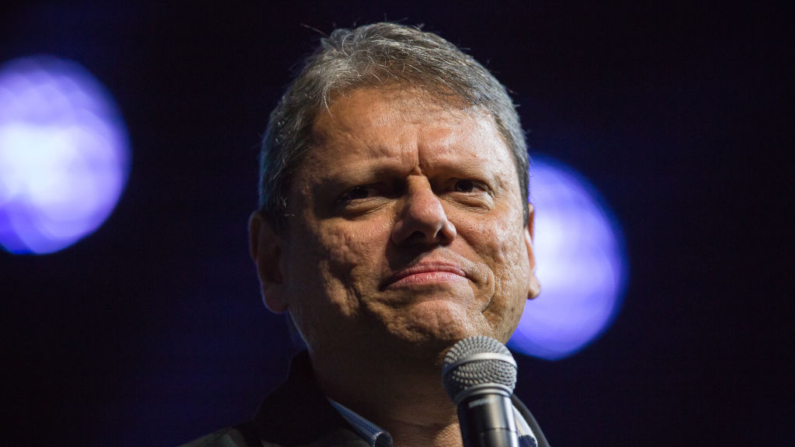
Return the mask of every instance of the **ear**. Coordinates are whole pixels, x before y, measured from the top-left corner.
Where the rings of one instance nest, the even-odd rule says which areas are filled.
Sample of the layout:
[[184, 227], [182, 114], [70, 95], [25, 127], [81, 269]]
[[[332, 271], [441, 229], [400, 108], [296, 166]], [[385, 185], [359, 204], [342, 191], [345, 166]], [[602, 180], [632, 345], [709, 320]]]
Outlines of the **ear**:
[[526, 248], [529, 260], [530, 272], [528, 288], [528, 299], [534, 299], [540, 294], [541, 288], [540, 283], [535, 274], [536, 266], [535, 257], [533, 249], [534, 225], [534, 209], [533, 205], [529, 203], [528, 206], [529, 208], [528, 223], [524, 230], [524, 233]]
[[282, 313], [288, 310], [288, 304], [283, 292], [283, 272], [281, 266], [282, 242], [270, 224], [258, 210], [251, 214], [249, 222], [250, 254], [257, 267], [257, 272], [260, 280], [263, 299], [265, 306], [274, 313]]

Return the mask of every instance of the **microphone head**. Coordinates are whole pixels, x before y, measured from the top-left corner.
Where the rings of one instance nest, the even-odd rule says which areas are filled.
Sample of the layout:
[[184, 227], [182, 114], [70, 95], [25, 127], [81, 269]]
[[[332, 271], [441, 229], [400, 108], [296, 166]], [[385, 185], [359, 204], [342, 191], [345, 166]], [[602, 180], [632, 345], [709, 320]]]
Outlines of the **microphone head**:
[[517, 365], [510, 352], [503, 344], [496, 340], [485, 336], [473, 336], [457, 342], [445, 356], [442, 377], [443, 385], [448, 396], [455, 402], [461, 392], [478, 385], [495, 384], [505, 386], [511, 393], [516, 385]]

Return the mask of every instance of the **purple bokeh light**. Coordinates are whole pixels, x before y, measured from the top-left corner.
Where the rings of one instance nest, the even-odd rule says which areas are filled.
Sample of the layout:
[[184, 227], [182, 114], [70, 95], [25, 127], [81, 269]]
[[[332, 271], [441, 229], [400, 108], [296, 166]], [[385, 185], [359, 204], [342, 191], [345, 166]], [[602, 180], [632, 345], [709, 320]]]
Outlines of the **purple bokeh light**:
[[49, 56], [37, 56], [10, 61], [0, 69], [0, 245], [12, 253], [51, 253], [69, 246], [97, 229], [112, 212], [125, 186], [129, 170], [129, 142], [126, 129], [111, 96], [94, 77], [77, 63]]
[[537, 266], [537, 275], [542, 285], [542, 293], [537, 299], [527, 302], [520, 324], [508, 344], [514, 351], [550, 360], [557, 360], [573, 355], [598, 337], [612, 322], [620, 307], [626, 276], [626, 262], [621, 231], [617, 222], [601, 201], [595, 188], [571, 168], [557, 162], [543, 159], [534, 161], [531, 173], [531, 201], [535, 206], [534, 250]]

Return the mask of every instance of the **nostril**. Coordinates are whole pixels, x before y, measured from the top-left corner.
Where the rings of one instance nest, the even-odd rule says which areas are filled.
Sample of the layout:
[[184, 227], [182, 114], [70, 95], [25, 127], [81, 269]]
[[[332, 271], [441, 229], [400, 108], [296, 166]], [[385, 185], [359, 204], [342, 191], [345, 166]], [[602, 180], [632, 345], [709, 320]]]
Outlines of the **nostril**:
[[453, 241], [457, 235], [457, 231], [454, 225], [449, 220], [445, 220], [445, 223], [439, 232], [448, 243]]
[[426, 235], [422, 232], [418, 231], [416, 231], [410, 235], [407, 239], [407, 242], [414, 241], [422, 241], [426, 239]]
[[395, 244], [447, 244], [455, 238], [456, 233], [455, 228], [448, 219], [446, 210], [441, 200], [430, 187], [427, 181], [408, 189], [399, 209], [392, 236]]
[[392, 236], [394, 242], [399, 245], [412, 245], [421, 244], [446, 245], [452, 242], [456, 236], [456, 228], [446, 218], [439, 222], [435, 225], [431, 225], [427, 222], [418, 221], [408, 218], [396, 223]]

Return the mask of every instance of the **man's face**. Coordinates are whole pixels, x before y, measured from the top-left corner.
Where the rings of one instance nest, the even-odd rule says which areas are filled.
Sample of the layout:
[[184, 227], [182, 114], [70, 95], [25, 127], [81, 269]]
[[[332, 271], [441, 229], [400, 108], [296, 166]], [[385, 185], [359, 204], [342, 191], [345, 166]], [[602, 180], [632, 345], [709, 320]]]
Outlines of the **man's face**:
[[471, 335], [488, 335], [505, 343], [517, 325], [527, 298], [538, 294], [529, 229], [523, 223], [522, 198], [514, 162], [491, 117], [481, 110], [442, 107], [419, 91], [396, 87], [360, 88], [336, 99], [328, 112], [321, 112], [313, 128], [315, 145], [296, 173], [288, 201], [287, 229], [279, 238], [278, 285], [267, 303], [274, 311], [289, 310], [311, 350], [345, 346], [356, 349], [405, 345], [443, 347]]

